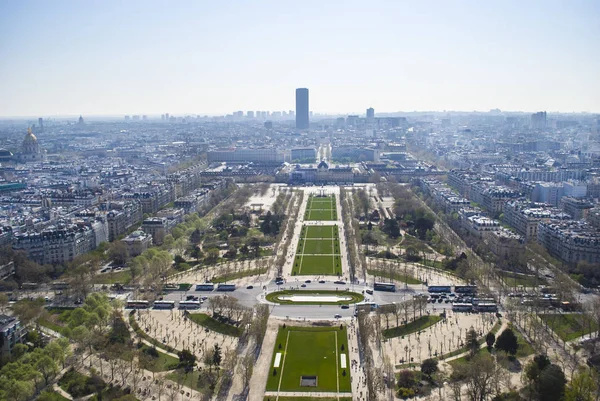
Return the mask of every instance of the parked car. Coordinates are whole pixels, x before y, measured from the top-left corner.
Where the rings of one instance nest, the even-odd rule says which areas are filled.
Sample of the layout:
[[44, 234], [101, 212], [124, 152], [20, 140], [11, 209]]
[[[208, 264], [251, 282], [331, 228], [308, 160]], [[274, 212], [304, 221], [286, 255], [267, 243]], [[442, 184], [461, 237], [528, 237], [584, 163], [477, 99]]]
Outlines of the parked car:
[[334, 318], [340, 318], [343, 317], [339, 314], [336, 314], [335, 313]]
[[349, 309], [349, 305], [341, 305], [341, 309]]

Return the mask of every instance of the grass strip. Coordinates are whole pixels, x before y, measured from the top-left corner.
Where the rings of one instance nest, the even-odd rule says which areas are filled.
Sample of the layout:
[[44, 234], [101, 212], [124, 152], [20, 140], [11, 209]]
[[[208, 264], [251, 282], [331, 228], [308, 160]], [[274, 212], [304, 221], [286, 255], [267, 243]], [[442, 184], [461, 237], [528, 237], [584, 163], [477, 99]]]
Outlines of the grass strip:
[[193, 322], [218, 333], [230, 336], [240, 337], [243, 332], [244, 331], [240, 328], [229, 324], [223, 323], [203, 313], [196, 313], [194, 314], [189, 314], [188, 316]]
[[408, 335], [422, 330], [435, 324], [442, 320], [442, 317], [437, 315], [428, 315], [426, 316], [422, 316], [415, 320], [404, 325], [398, 326], [393, 328], [387, 329], [383, 331], [383, 336], [386, 338], [393, 338]]

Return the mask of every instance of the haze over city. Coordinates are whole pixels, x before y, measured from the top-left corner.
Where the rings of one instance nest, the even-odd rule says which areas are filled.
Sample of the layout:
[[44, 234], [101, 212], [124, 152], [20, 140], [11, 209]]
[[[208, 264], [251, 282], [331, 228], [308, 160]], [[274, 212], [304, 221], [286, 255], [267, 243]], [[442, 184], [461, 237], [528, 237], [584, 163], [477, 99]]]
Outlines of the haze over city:
[[0, 0], [0, 401], [396, 401], [600, 401], [600, 47], [599, 1], [140, 1], [14, 1]]
[[157, 1], [0, 1], [0, 116], [114, 115], [135, 114], [159, 115], [168, 109], [172, 114], [222, 115], [237, 110], [285, 110], [294, 108], [289, 92], [292, 87], [310, 87], [314, 113], [358, 113], [368, 105], [382, 112], [410, 111], [481, 110], [600, 112], [600, 54], [598, 50], [600, 4], [596, 1], [516, 1], [494, 2], [465, 1], [433, 2], [399, 1], [317, 1], [291, 2], [181, 1], [170, 3]]

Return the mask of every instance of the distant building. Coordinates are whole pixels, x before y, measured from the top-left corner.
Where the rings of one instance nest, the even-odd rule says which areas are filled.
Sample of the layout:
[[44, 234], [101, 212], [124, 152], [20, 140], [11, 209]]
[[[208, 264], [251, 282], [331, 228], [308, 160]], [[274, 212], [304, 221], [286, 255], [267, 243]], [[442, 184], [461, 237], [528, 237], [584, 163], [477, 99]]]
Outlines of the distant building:
[[305, 147], [303, 148], [296, 148], [291, 150], [291, 161], [302, 161], [315, 162], [317, 153], [315, 147]]
[[575, 220], [583, 219], [587, 218], [588, 211], [593, 208], [593, 204], [586, 200], [573, 197], [565, 197], [560, 200], [559, 204], [561, 208]]
[[23, 140], [21, 148], [21, 152], [17, 156], [18, 161], [23, 162], [37, 162], [45, 160], [45, 154], [41, 149], [38, 142], [37, 138], [32, 132], [31, 128], [29, 128], [28, 131]]
[[273, 122], [271, 121], [265, 121], [264, 124], [264, 128], [267, 129], [272, 129], [273, 127]]
[[152, 236], [140, 230], [135, 231], [128, 236], [122, 240], [126, 247], [128, 257], [134, 257], [139, 255], [149, 248], [152, 244]]
[[78, 120], [78, 125], [82, 125], [86, 124], [84, 122], [83, 116], [82, 118], [81, 114]]
[[340, 146], [338, 147], [333, 147], [332, 152], [332, 157], [334, 160], [345, 161], [359, 162], [366, 161], [370, 161], [379, 162], [379, 152], [377, 149], [357, 147], [358, 146]]
[[582, 261], [594, 264], [600, 263], [600, 233], [593, 227], [582, 221], [574, 221], [553, 221], [545, 223], [541, 222], [538, 228], [538, 242], [544, 246], [550, 254], [566, 262], [575, 264]]
[[271, 163], [275, 162], [282, 163], [284, 160], [284, 154], [283, 152], [273, 148], [264, 148], [250, 149], [238, 148], [236, 149], [232, 149], [211, 151], [207, 152], [207, 159], [209, 163], [220, 162], [242, 163], [245, 162], [267, 162]]
[[0, 314], [0, 358], [3, 360], [11, 356], [13, 348], [16, 344], [24, 342], [27, 331], [24, 327], [22, 327], [19, 319], [15, 317]]
[[38, 124], [40, 128], [40, 132], [44, 132], [44, 128], [43, 119], [41, 116], [39, 119], [38, 117]]
[[296, 129], [309, 129], [309, 92], [307, 88], [297, 88], [296, 91]]
[[297, 184], [312, 183], [318, 184], [349, 183], [354, 182], [354, 172], [352, 168], [348, 167], [343, 167], [329, 168], [329, 165], [325, 161], [321, 161], [317, 167], [302, 168], [298, 164], [289, 174], [289, 183]]
[[531, 128], [534, 129], [545, 129], [547, 125], [547, 114], [544, 110], [544, 112], [538, 112], [531, 115]]
[[373, 119], [374, 117], [374, 108], [368, 108], [366, 111], [366, 115], [367, 119]]

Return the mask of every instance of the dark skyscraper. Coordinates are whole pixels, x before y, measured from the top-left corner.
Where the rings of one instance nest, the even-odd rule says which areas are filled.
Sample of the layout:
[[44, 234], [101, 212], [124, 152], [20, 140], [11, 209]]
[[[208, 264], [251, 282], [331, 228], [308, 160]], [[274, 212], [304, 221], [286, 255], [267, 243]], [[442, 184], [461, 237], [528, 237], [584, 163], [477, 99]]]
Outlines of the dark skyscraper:
[[373, 119], [374, 117], [374, 109], [372, 108], [368, 108], [366, 111], [366, 117], [369, 119]]
[[296, 91], [296, 129], [309, 129], [309, 92], [307, 88], [297, 88]]

